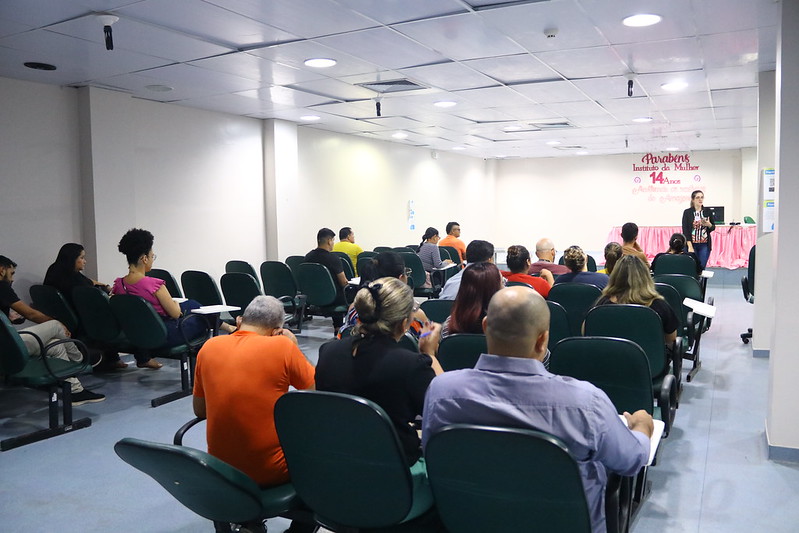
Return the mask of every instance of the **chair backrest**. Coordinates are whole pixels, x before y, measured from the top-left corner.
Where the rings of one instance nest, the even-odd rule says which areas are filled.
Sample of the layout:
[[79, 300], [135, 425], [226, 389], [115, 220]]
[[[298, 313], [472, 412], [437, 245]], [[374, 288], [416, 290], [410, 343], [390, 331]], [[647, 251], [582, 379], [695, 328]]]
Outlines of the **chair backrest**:
[[46, 285], [32, 285], [29, 290], [33, 307], [45, 314], [61, 322], [73, 333], [77, 332], [79, 325], [79, 319], [75, 312], [58, 289], [54, 287]]
[[[443, 261], [448, 260], [453, 260], [447, 247], [441, 246], [438, 247], [440, 257]], [[460, 261], [455, 261], [458, 262]]]
[[19, 334], [4, 313], [0, 313], [0, 373], [7, 375], [13, 375], [23, 370], [27, 365], [29, 358], [29, 354], [27, 349]]
[[373, 250], [375, 253], [379, 253], [387, 251], [392, 251], [392, 247], [386, 246], [378, 246], [373, 249]]
[[145, 274], [150, 277], [154, 277], [164, 281], [168, 291], [172, 297], [183, 297], [183, 293], [174, 276], [169, 271], [162, 269], [154, 268]]
[[[449, 256], [452, 261], [456, 263], [461, 263], [460, 255], [457, 249], [451, 246], [439, 246], [439, 250], [445, 250]], [[444, 259], [443, 254], [441, 259]]]
[[660, 378], [669, 371], [669, 361], [666, 356], [662, 323], [659, 315], [652, 309], [641, 305], [627, 304], [609, 304], [596, 307], [589, 311], [585, 320], [585, 336], [613, 337], [631, 340], [643, 349], [649, 361], [650, 374], [653, 379]]
[[193, 270], [189, 270], [182, 273], [181, 278], [181, 283], [183, 287], [185, 296], [190, 299], [195, 300], [203, 306], [216, 305], [221, 305], [225, 303], [214, 279], [207, 272]]
[[486, 336], [483, 334], [454, 334], [443, 338], [440, 343], [437, 357], [443, 369], [447, 371], [474, 367], [481, 354], [487, 352]]
[[331, 305], [335, 302], [337, 295], [336, 288], [329, 270], [324, 266], [318, 263], [302, 263], [295, 268], [295, 273], [299, 287], [299, 291], [307, 296], [307, 301], [309, 305], [323, 307]]
[[754, 295], [755, 287], [755, 268], [756, 250], [756, 246], [752, 246], [749, 252], [747, 272], [748, 284], [750, 294]]
[[296, 267], [300, 264], [305, 262], [305, 256], [293, 255], [287, 257], [285, 262], [289, 267], [292, 272], [296, 276]]
[[550, 362], [550, 371], [555, 374], [590, 382], [605, 392], [613, 403], [619, 413], [626, 411], [632, 413], [642, 408], [652, 415], [654, 406], [652, 382], [648, 358], [640, 346], [627, 339], [604, 337], [571, 337], [559, 342], [552, 347]]
[[547, 304], [550, 310], [549, 347], [556, 345], [562, 339], [572, 336], [571, 333], [568, 315], [563, 306], [556, 302], [547, 299]]
[[690, 327], [698, 327], [698, 324], [704, 320], [698, 313], [693, 313], [693, 324], [688, 325], [688, 314], [691, 309], [681, 303], [686, 298], [690, 298], [701, 302], [704, 301], [700, 283], [693, 276], [689, 276], [677, 274], [662, 274], [654, 277], [655, 283], [664, 283], [670, 285], [676, 289], [680, 296], [681, 307], [679, 312], [681, 321]]
[[696, 261], [690, 256], [682, 254], [663, 254], [658, 257], [653, 273], [656, 275], [667, 274], [679, 274], [696, 277]]
[[468, 425], [450, 425], [431, 436], [425, 450], [427, 471], [439, 515], [448, 531], [463, 533], [498, 531], [516, 533], [535, 531], [581, 533], [591, 531], [590, 516], [579, 469], [564, 443], [551, 435], [531, 430]]
[[83, 327], [88, 337], [96, 341], [108, 343], [120, 341], [121, 333], [120, 325], [111, 310], [109, 296], [99, 289], [87, 285], [73, 288], [73, 301]]
[[419, 346], [418, 339], [408, 332], [405, 332], [398, 342], [399, 346], [414, 352], [419, 352]]
[[256, 272], [253, 266], [249, 262], [242, 260], [231, 260], [226, 263], [225, 268], [225, 273], [243, 273], [251, 275], [255, 280], [260, 290], [261, 285]]
[[421, 309], [432, 322], [443, 323], [451, 313], [451, 309], [455, 301], [453, 300], [428, 299], [421, 303]]
[[153, 349], [164, 345], [167, 339], [167, 330], [163, 321], [151, 305], [139, 296], [124, 294], [119, 294], [110, 299], [110, 307], [121, 328], [130, 342], [135, 346], [145, 349]]
[[569, 327], [571, 336], [578, 336], [582, 335], [582, 324], [588, 311], [592, 308], [597, 300], [601, 295], [601, 291], [597, 286], [586, 284], [569, 282], [554, 285], [549, 292], [548, 299], [558, 303], [566, 310], [569, 320]]
[[261, 264], [260, 268], [261, 278], [263, 282], [264, 293], [277, 298], [286, 297], [294, 298], [297, 293], [297, 285], [294, 275], [289, 267], [285, 263], [278, 261], [266, 261]]
[[522, 282], [516, 281], [509, 281], [511, 282], [506, 282], [505, 285], [507, 287], [512, 287], [517, 286], [526, 287], [531, 289], [533, 288], [530, 284]]
[[259, 518], [262, 510], [259, 486], [249, 476], [230, 465], [205, 452], [188, 447], [150, 442], [133, 438], [125, 438], [115, 443], [114, 450], [123, 461], [151, 477], [182, 504], [197, 514], [207, 519], [227, 523], [240, 523]]
[[304, 390], [288, 392], [279, 398], [274, 409], [275, 424], [294, 487], [299, 497], [321, 518], [355, 528], [377, 528], [399, 523], [408, 515], [413, 503], [410, 471], [393, 424], [383, 409], [369, 400], [345, 394]]
[[361, 257], [362, 254], [359, 254], [357, 261], [357, 267], [359, 276], [363, 276], [364, 270], [366, 267], [365, 265], [372, 262], [372, 257], [366, 257], [368, 256]]
[[[350, 271], [354, 271], [354, 266], [352, 262], [352, 260], [350, 256], [344, 252], [338, 251], [331, 252], [341, 258], [343, 262], [344, 262], [349, 266], [350, 270]], [[345, 275], [346, 273], [346, 265], [345, 267]], [[351, 277], [346, 278], [351, 280]]]
[[235, 272], [229, 272], [222, 275], [220, 282], [222, 290], [226, 301], [228, 305], [237, 306], [241, 308], [239, 311], [231, 311], [230, 313], [234, 318], [243, 314], [245, 309], [255, 297], [262, 294], [257, 281], [254, 277], [247, 273]]
[[415, 249], [413, 247], [407, 246], [402, 246], [400, 247], [392, 247], [391, 250], [392, 251], [399, 253], [416, 253]]
[[674, 286], [664, 283], [655, 283], [655, 287], [658, 292], [666, 301], [674, 312], [678, 322], [678, 334], [685, 337], [688, 333], [686, 329], [687, 309], [682, 303], [682, 299], [678, 291]]
[[421, 288], [426, 282], [426, 274], [423, 265], [419, 256], [414, 253], [402, 253], [400, 254], [404, 261], [406, 267], [412, 270], [409, 280], [412, 284], [413, 289]]
[[370, 251], [365, 251], [358, 254], [357, 259], [359, 260], [363, 257], [373, 258], [374, 257], [378, 255], [378, 252]]
[[744, 216], [744, 223], [749, 224], [754, 224], [756, 223], [754, 219], [750, 216]]
[[351, 280], [355, 275], [352, 265], [348, 257], [345, 261], [345, 259], [341, 257], [342, 268], [343, 266], [343, 271], [347, 280]]

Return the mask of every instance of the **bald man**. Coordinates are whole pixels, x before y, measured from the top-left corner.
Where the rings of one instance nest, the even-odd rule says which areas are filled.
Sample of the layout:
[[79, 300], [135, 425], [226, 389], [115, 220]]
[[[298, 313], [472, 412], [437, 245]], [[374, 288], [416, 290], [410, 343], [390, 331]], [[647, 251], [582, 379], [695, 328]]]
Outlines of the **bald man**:
[[[481, 355], [474, 369], [451, 371], [436, 377], [428, 388], [424, 406], [422, 445], [426, 446], [430, 436], [445, 426], [458, 423], [533, 429], [551, 434], [563, 440], [578, 463], [582, 477], [594, 533], [604, 533], [606, 529], [604, 506], [604, 496], [608, 470], [628, 477], [635, 474], [647, 463], [653, 426], [652, 417], [643, 410], [624, 414], [628, 424], [622, 422], [607, 395], [590, 383], [551, 374], [543, 365], [549, 334], [549, 311], [545, 301], [537, 292], [525, 287], [510, 287], [497, 292], [491, 300], [483, 324], [487, 340], [488, 354]], [[500, 450], [487, 451], [501, 454]]]
[[541, 238], [536, 244], [536, 248], [535, 253], [538, 259], [536, 262], [532, 263], [527, 274], [536, 274], [540, 273], [542, 269], [546, 269], [554, 275], [559, 275], [569, 273], [570, 269], [564, 265], [559, 265], [554, 263], [556, 252], [553, 241], [548, 238]]

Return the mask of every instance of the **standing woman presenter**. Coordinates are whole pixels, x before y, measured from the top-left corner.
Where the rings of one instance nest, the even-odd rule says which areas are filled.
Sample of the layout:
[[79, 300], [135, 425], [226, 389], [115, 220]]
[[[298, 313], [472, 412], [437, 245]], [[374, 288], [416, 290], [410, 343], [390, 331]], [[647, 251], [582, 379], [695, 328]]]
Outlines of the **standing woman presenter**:
[[715, 228], [712, 211], [703, 209], [704, 193], [700, 190], [696, 190], [691, 193], [691, 207], [684, 210], [682, 218], [682, 231], [686, 238], [688, 250], [695, 252], [700, 262], [703, 269], [706, 268], [711, 249], [711, 233]]

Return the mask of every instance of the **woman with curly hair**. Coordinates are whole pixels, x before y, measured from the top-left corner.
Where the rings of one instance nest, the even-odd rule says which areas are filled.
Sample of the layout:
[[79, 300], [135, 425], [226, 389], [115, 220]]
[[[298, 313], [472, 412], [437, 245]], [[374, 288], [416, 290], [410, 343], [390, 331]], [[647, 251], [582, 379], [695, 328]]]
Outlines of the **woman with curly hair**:
[[579, 246], [573, 245], [566, 249], [564, 253], [564, 263], [570, 270], [570, 272], [559, 276], [554, 285], [571, 282], [583, 283], [595, 285], [601, 289], [607, 285], [608, 281], [608, 275], [595, 272], [591, 272], [587, 271], [587, 257], [584, 251]]

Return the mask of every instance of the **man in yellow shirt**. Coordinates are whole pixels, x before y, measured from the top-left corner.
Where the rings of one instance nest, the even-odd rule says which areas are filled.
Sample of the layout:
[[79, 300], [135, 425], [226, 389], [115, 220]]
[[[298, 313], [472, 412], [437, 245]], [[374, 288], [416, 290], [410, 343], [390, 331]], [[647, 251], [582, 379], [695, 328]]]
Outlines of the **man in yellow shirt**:
[[448, 222], [446, 228], [447, 236], [439, 241], [438, 246], [449, 246], [455, 248], [459, 254], [461, 263], [465, 260], [466, 246], [464, 242], [459, 238], [461, 231], [458, 222]]
[[344, 227], [340, 229], [339, 234], [340, 241], [333, 246], [333, 251], [346, 253], [350, 257], [353, 267], [354, 272], [357, 276], [357, 256], [364, 251], [359, 245], [355, 244], [355, 237], [351, 227]]

